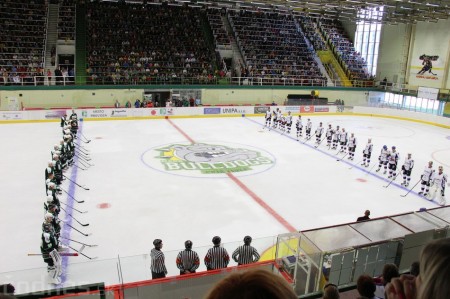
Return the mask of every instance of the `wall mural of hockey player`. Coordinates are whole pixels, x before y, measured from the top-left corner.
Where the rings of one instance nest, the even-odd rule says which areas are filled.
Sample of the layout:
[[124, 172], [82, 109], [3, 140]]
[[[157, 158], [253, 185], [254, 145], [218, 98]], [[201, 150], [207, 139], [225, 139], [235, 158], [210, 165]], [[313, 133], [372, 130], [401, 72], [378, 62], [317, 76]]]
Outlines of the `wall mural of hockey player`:
[[416, 74], [421, 75], [422, 75], [426, 73], [427, 72], [435, 76], [437, 76], [438, 75], [432, 72], [433, 65], [433, 61], [437, 61], [439, 58], [440, 57], [436, 55], [432, 56], [424, 54], [419, 57], [419, 58], [422, 62], [422, 69]]

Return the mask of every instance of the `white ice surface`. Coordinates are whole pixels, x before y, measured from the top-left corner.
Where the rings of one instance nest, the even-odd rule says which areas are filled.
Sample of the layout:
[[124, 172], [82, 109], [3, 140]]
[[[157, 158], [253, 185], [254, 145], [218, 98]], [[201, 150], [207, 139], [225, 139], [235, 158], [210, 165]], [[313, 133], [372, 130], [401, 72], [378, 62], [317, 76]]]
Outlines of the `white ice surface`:
[[[104, 121], [83, 123], [83, 134], [93, 141], [81, 144], [90, 154], [92, 167], [85, 171], [78, 169], [76, 181], [89, 187], [89, 192], [76, 187], [74, 197], [86, 203], [74, 204], [75, 208], [89, 213], [83, 214], [72, 212], [78, 221], [91, 224], [85, 228], [72, 221], [72, 226], [85, 233], [93, 233], [86, 237], [71, 229], [69, 238], [88, 244], [95, 244], [100, 246], [83, 249], [82, 253], [99, 259], [92, 262], [83, 257], [69, 258], [66, 284], [98, 281], [100, 277], [109, 284], [118, 283], [116, 257], [136, 256], [121, 259], [125, 281], [149, 279], [148, 256], [154, 238], [163, 238], [169, 275], [177, 275], [174, 261], [177, 251], [182, 248], [186, 239], [192, 240], [202, 259], [214, 235], [220, 235], [230, 253], [240, 242], [245, 235], [252, 235], [261, 251], [273, 244], [275, 234], [287, 232], [286, 228], [229, 178], [193, 178], [156, 171], [143, 163], [140, 156], [149, 149], [172, 143], [190, 144], [188, 140], [166, 120], [144, 120], [140, 121]], [[404, 198], [399, 196], [408, 192], [401, 185], [401, 174], [389, 188], [382, 188], [390, 181], [374, 170], [368, 175], [368, 168], [353, 167], [347, 159], [336, 161], [335, 151], [326, 150], [325, 141], [315, 150], [312, 140], [304, 144], [295, 140], [295, 127], [289, 137], [274, 131], [262, 130], [263, 118], [171, 119], [173, 123], [194, 141], [217, 144], [232, 143], [265, 150], [276, 158], [276, 164], [267, 171], [248, 176], [236, 175], [243, 184], [297, 230], [302, 230], [354, 221], [365, 209], [370, 209], [372, 218], [439, 206], [434, 202], [429, 202], [413, 192]], [[38, 253], [45, 196], [44, 171], [50, 156], [50, 151], [60, 136], [59, 123], [0, 124], [1, 148], [0, 186], [1, 196], [0, 208], [2, 245], [0, 257], [0, 273], [0, 283], [15, 282], [25, 291], [45, 288], [43, 264], [41, 257], [28, 257], [27, 253]], [[411, 152], [415, 161], [411, 184], [416, 184], [428, 160], [435, 160], [435, 166], [442, 165], [450, 174], [450, 131], [439, 127], [392, 119], [322, 115], [311, 117], [314, 131], [319, 122], [338, 124], [349, 132], [354, 132], [358, 142], [354, 163], [361, 161], [363, 149], [369, 136], [373, 139], [374, 147], [371, 167], [377, 160], [382, 145], [395, 145], [400, 153], [402, 165], [407, 153]], [[103, 203], [110, 204], [110, 208], [101, 209], [97, 206]], [[70, 182], [64, 181], [63, 188], [68, 191]], [[73, 247], [80, 250], [81, 244], [69, 243]], [[41, 268], [31, 271], [19, 271], [32, 268]], [[67, 196], [63, 193], [62, 200], [67, 202]], [[27, 281], [33, 281], [36, 285], [30, 286]], [[70, 177], [72, 169], [65, 173]]]

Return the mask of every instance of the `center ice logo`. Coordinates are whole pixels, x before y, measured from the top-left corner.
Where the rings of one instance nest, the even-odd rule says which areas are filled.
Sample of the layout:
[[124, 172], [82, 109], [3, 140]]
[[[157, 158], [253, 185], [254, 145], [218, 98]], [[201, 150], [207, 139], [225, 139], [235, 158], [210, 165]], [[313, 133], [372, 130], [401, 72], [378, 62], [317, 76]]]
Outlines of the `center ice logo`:
[[[226, 173], [237, 173], [243, 175], [248, 175], [258, 173], [271, 168], [274, 164], [275, 160], [272, 155], [262, 150], [251, 149], [246, 146], [240, 146], [219, 144], [197, 143], [192, 144], [172, 144], [156, 148], [145, 152], [142, 156], [143, 162], [149, 166], [156, 169], [174, 174], [198, 177], [212, 176], [219, 177], [226, 177]], [[151, 160], [151, 152], [156, 153]]]

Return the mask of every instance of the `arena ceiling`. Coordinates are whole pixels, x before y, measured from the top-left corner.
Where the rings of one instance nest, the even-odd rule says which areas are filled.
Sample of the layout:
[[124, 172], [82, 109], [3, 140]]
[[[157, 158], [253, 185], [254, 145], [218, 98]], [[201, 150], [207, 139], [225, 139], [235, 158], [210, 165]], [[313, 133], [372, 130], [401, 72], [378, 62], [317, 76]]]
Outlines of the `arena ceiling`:
[[[355, 22], [361, 21], [378, 22], [385, 24], [413, 23], [422, 22], [435, 22], [448, 19], [450, 15], [450, 0], [306, 0], [225, 0], [124, 0], [127, 2], [153, 4], [160, 4], [167, 1], [171, 5], [208, 6], [220, 8], [225, 8], [241, 10], [257, 10], [284, 13], [295, 13], [317, 17]], [[115, 2], [121, 0], [105, 0]], [[367, 12], [372, 10], [372, 14]]]

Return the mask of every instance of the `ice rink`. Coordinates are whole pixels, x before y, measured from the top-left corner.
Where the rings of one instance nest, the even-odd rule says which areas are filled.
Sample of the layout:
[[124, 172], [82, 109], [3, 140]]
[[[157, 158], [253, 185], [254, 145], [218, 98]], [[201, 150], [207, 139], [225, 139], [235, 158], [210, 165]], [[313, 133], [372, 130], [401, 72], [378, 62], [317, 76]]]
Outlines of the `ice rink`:
[[[352, 222], [368, 208], [373, 218], [440, 206], [419, 196], [420, 184], [405, 198], [408, 189], [401, 186], [401, 175], [388, 188], [384, 188], [390, 180], [373, 166], [383, 145], [396, 146], [400, 154], [399, 171], [408, 152], [415, 161], [410, 188], [418, 181], [428, 161], [434, 161], [434, 166], [443, 165], [445, 173], [450, 174], [450, 131], [440, 127], [395, 119], [338, 115], [303, 116], [303, 124], [311, 117], [314, 131], [319, 123], [338, 125], [355, 134], [358, 143], [354, 161], [349, 160], [326, 147], [326, 140], [316, 149], [313, 139], [296, 141], [295, 122], [290, 135], [263, 128], [263, 117], [204, 118], [182, 118], [130, 121], [95, 121], [81, 122], [82, 133], [92, 142], [88, 143], [78, 140], [81, 150], [92, 159], [78, 158], [77, 164], [80, 168], [72, 167], [64, 175], [91, 190], [87, 191], [66, 180], [61, 187], [81, 203], [76, 203], [65, 192], [60, 196], [61, 200], [77, 209], [70, 212], [76, 220], [62, 212], [60, 216], [74, 227], [63, 226], [63, 236], [77, 241], [98, 246], [83, 248], [82, 253], [99, 259], [91, 261], [84, 257], [64, 258], [65, 282], [91, 282], [89, 276], [110, 270], [108, 275], [117, 276], [115, 258], [133, 256], [138, 258], [124, 259], [126, 281], [150, 279], [148, 253], [155, 238], [162, 238], [170, 275], [177, 275], [174, 258], [187, 239], [193, 240], [202, 260], [213, 236], [219, 235], [231, 252], [242, 240], [245, 235], [252, 235], [261, 252], [271, 246], [275, 235], [286, 232]], [[39, 252], [45, 194], [44, 173], [51, 150], [61, 137], [59, 122], [0, 125], [2, 163], [0, 170], [2, 251], [0, 257], [1, 273], [0, 283], [15, 282], [26, 280], [42, 281], [45, 273], [42, 257], [26, 255]], [[368, 138], [372, 138], [374, 146], [370, 167], [361, 167], [362, 153]], [[81, 244], [70, 242], [71, 247], [80, 250]], [[117, 283], [116, 278], [105, 279], [107, 283]], [[188, 161], [198, 161], [191, 163], [180, 161], [180, 154]], [[132, 271], [133, 262], [139, 267], [140, 271]], [[21, 289], [28, 290], [40, 287], [28, 287], [24, 285]], [[28, 272], [18, 271], [24, 269], [36, 269]]]

